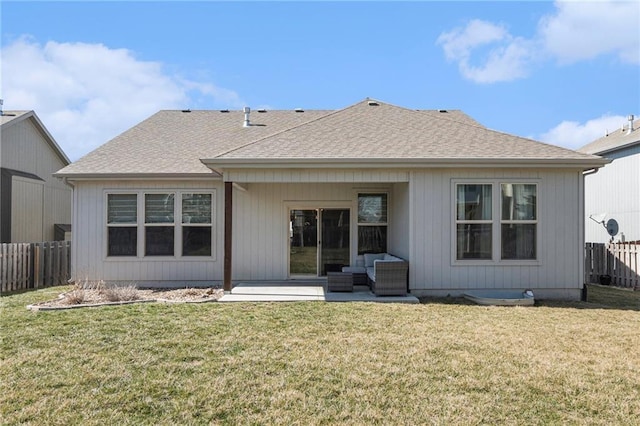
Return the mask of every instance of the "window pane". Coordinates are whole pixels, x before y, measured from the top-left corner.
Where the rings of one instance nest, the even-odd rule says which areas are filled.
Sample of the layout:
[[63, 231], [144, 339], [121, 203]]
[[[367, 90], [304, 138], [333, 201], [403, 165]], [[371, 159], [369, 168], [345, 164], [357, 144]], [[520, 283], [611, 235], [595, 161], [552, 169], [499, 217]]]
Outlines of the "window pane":
[[457, 224], [457, 260], [468, 259], [492, 259], [492, 224]]
[[536, 224], [503, 224], [501, 229], [502, 247], [502, 259], [536, 259]]
[[489, 184], [459, 184], [457, 187], [457, 220], [492, 220], [492, 186]]
[[202, 223], [207, 224], [211, 223], [211, 194], [182, 194], [182, 223]]
[[211, 256], [211, 227], [205, 226], [193, 227], [185, 226], [183, 229], [183, 256]]
[[174, 223], [174, 194], [145, 194], [145, 223]]
[[360, 194], [358, 198], [358, 223], [387, 223], [387, 194]]
[[151, 227], [145, 227], [145, 255], [150, 256], [170, 256], [174, 254], [174, 226], [153, 226]]
[[108, 227], [108, 256], [137, 256], [137, 227]]
[[133, 224], [137, 223], [137, 194], [108, 194], [107, 198], [108, 214], [107, 223], [122, 223]]
[[387, 252], [387, 226], [358, 226], [358, 254], [369, 253], [383, 253]]
[[536, 220], [536, 185], [530, 184], [501, 184], [502, 200], [502, 220]]

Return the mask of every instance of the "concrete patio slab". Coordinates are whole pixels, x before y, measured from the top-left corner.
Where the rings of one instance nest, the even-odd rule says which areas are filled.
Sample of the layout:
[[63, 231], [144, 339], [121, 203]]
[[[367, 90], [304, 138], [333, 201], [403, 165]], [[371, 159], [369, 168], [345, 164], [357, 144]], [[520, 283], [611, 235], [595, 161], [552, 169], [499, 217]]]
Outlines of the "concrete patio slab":
[[326, 282], [322, 281], [280, 281], [276, 282], [241, 282], [236, 284], [231, 291], [220, 298], [218, 302], [264, 302], [309, 301], [348, 302], [406, 303], [420, 303], [416, 296], [391, 296], [379, 297], [374, 294], [365, 286], [355, 286], [353, 292], [325, 292]]

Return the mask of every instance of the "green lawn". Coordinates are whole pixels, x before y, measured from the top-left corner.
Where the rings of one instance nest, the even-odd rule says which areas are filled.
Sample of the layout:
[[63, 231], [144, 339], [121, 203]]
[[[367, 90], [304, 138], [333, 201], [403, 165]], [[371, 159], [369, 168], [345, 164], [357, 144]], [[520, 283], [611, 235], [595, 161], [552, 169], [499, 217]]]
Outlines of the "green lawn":
[[419, 424], [640, 424], [640, 294], [595, 286], [589, 289], [590, 303], [546, 303], [530, 308], [499, 308], [432, 300], [419, 305], [302, 302], [296, 303], [198, 304], [145, 304], [46, 312], [27, 312], [25, 305], [54, 297], [63, 287], [0, 297], [0, 424], [55, 424], [360, 424], [364, 423]]

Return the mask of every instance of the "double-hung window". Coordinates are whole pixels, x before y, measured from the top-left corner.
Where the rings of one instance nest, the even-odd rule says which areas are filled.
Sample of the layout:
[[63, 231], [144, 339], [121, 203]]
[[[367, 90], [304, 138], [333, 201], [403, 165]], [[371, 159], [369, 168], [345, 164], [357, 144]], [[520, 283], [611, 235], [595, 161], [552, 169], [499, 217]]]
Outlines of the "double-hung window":
[[362, 193], [358, 195], [358, 254], [371, 253], [383, 253], [387, 251], [388, 207], [388, 195], [385, 193]]
[[212, 195], [207, 193], [182, 193], [182, 256], [211, 256], [212, 252]]
[[532, 260], [536, 259], [537, 247], [537, 184], [521, 184], [501, 183], [501, 259]]
[[174, 241], [175, 229], [174, 225], [175, 217], [175, 195], [172, 193], [158, 194], [145, 194], [145, 256], [174, 256]]
[[107, 252], [108, 256], [137, 256], [137, 223], [138, 219], [137, 210], [137, 194], [129, 194], [108, 194], [107, 199], [107, 231], [108, 243]]
[[538, 185], [533, 183], [495, 181], [455, 183], [454, 187], [455, 207], [455, 261], [535, 261], [538, 257], [538, 220], [537, 205]]
[[213, 255], [213, 226], [214, 192], [177, 191], [155, 192], [138, 191], [134, 193], [107, 193], [107, 256], [112, 257], [130, 256], [137, 257], [141, 252], [146, 257], [209, 257]]
[[493, 225], [492, 202], [492, 184], [458, 184], [456, 188], [456, 256], [457, 260], [468, 259], [492, 259], [492, 235]]

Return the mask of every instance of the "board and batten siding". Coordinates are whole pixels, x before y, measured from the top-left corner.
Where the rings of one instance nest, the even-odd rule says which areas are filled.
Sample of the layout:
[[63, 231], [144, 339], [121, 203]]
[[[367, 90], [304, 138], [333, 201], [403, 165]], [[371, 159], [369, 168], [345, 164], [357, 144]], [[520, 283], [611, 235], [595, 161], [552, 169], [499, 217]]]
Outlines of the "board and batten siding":
[[588, 217], [592, 215], [598, 219], [604, 217], [605, 222], [614, 218], [619, 224], [619, 233], [614, 237], [614, 241], [620, 241], [623, 233], [626, 241], [640, 241], [640, 144], [627, 149], [603, 155], [614, 160], [594, 174], [586, 175], [585, 180], [585, 221], [586, 242], [604, 243], [609, 241], [610, 237], [605, 228]]
[[413, 237], [412, 233], [410, 229], [411, 217], [410, 189], [408, 183], [397, 183], [393, 185], [392, 195], [390, 193], [389, 216], [388, 251], [393, 254], [406, 260], [410, 259], [410, 241]]
[[44, 198], [44, 181], [14, 176], [12, 177], [11, 206], [11, 236], [12, 242], [36, 242], [41, 241], [45, 233], [43, 228]]
[[340, 183], [329, 184], [328, 183], [290, 183], [286, 184], [270, 183], [246, 183], [246, 191], [234, 190], [233, 211], [233, 280], [280, 280], [289, 278], [289, 209], [344, 208], [351, 208], [350, 221], [351, 236], [350, 245], [352, 263], [357, 255], [357, 193], [362, 192], [388, 192], [391, 203], [394, 197], [391, 185], [371, 183], [365, 185]]
[[[25, 119], [7, 127], [3, 128], [0, 164], [2, 168], [15, 170], [37, 176], [43, 180], [43, 197], [40, 203], [43, 211], [37, 214], [22, 208], [33, 202], [33, 194], [29, 192], [23, 193], [22, 190], [32, 188], [21, 178], [14, 176], [11, 194], [12, 201], [11, 212], [12, 223], [11, 242], [33, 242], [50, 241], [54, 239], [54, 224], [71, 224], [72, 196], [72, 189], [59, 179], [51, 175], [64, 167], [66, 163], [51, 146], [43, 134], [31, 119]], [[39, 223], [33, 223], [33, 227], [42, 230], [36, 234], [34, 230], [24, 231], [24, 221], [35, 216], [41, 219]], [[14, 218], [21, 220], [14, 224]]]
[[[583, 225], [582, 172], [574, 170], [483, 170], [441, 170], [414, 171], [411, 176], [411, 228], [410, 285], [411, 292], [417, 295], [461, 295], [465, 290], [508, 289], [533, 289], [537, 297], [579, 298], [583, 282]], [[514, 183], [534, 179], [538, 185], [537, 197], [539, 237], [538, 243], [539, 263], [534, 265], [502, 263], [498, 262], [485, 265], [465, 265], [454, 262], [453, 246], [455, 235], [453, 182], [467, 179], [471, 180], [480, 179]]]
[[[72, 249], [72, 277], [76, 282], [80, 281], [135, 282], [140, 285], [161, 286], [209, 285], [222, 280], [223, 234], [223, 216], [224, 212], [223, 187], [221, 181], [137, 181], [133, 182], [117, 181], [76, 181], [75, 192]], [[199, 258], [194, 257], [188, 258], [161, 257], [149, 258], [141, 257], [123, 258], [107, 258], [106, 197], [107, 192], [138, 191], [185, 191], [215, 191], [213, 218], [213, 257]]]
[[401, 170], [371, 170], [349, 169], [294, 169], [290, 170], [266, 169], [251, 169], [247, 170], [233, 170], [225, 171], [225, 181], [237, 182], [270, 183], [367, 183], [376, 182], [381, 183], [408, 182], [409, 176], [409, 172]]

